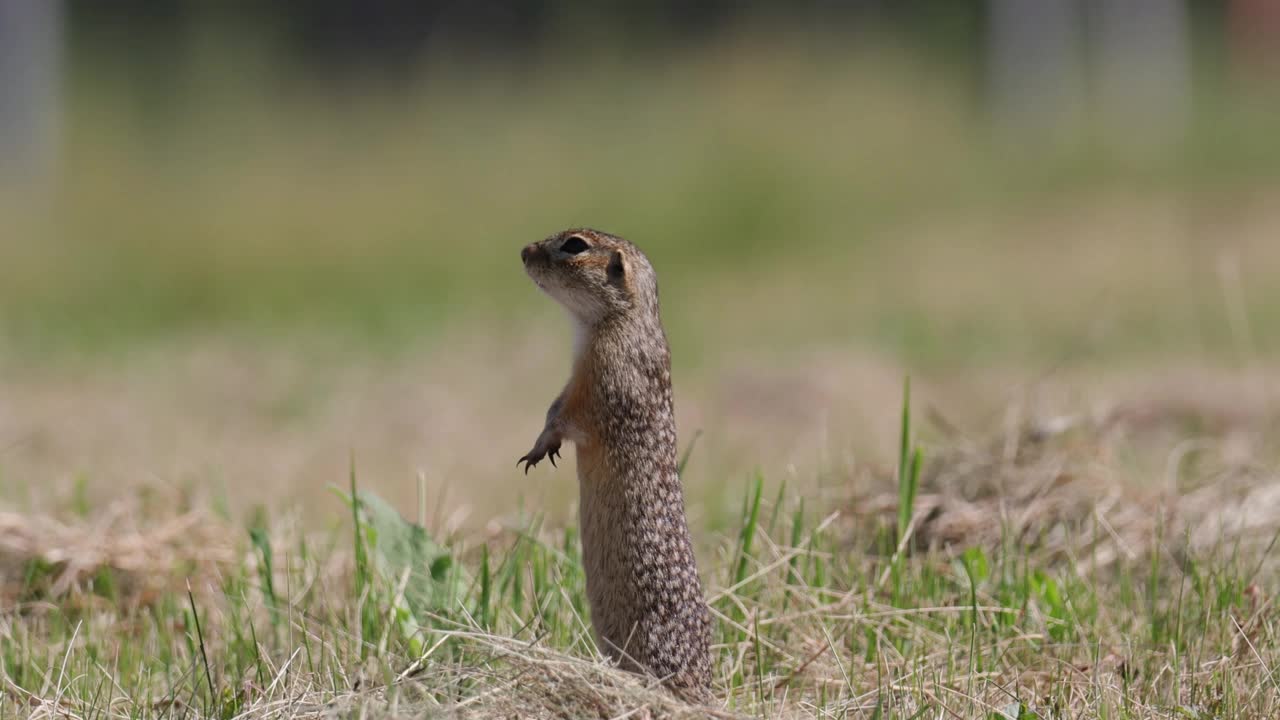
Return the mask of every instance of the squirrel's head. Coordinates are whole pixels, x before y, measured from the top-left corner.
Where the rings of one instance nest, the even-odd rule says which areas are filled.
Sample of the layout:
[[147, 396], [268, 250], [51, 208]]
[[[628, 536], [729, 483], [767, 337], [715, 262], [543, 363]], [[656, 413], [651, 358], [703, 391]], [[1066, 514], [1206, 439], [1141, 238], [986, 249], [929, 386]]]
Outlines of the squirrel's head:
[[591, 229], [580, 228], [566, 230], [522, 248], [521, 256], [526, 272], [541, 289], [564, 306], [583, 323], [593, 324], [608, 317], [639, 312], [656, 315], [658, 306], [656, 274], [648, 260], [640, 250], [622, 238]]

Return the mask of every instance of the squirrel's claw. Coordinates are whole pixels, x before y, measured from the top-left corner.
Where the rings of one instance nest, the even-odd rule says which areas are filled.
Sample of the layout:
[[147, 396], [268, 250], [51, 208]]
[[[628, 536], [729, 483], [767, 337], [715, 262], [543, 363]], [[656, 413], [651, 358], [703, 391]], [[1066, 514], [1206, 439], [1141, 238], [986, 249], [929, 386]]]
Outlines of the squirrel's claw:
[[530, 468], [535, 467], [544, 457], [549, 458], [553, 466], [557, 465], [556, 461], [560, 454], [560, 443], [558, 439], [553, 438], [549, 440], [541, 437], [532, 450], [517, 461], [517, 468], [521, 463], [525, 463], [524, 471], [527, 476]]
[[535, 467], [542, 458], [541, 456], [536, 456], [536, 458], [532, 452], [518, 459], [516, 464], [518, 468], [521, 462], [525, 463], [524, 472], [527, 475], [530, 468]]

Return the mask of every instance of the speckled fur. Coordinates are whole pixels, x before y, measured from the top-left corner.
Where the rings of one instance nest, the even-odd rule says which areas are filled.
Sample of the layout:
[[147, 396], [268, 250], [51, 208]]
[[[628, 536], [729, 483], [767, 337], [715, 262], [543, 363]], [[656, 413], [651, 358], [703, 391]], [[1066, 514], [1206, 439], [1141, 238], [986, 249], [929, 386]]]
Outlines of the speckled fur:
[[[710, 642], [711, 624], [696, 566], [676, 464], [677, 449], [668, 346], [660, 320], [656, 276], [644, 253], [623, 239], [586, 228], [563, 231], [521, 252], [529, 276], [546, 292], [568, 309], [579, 328], [572, 376], [547, 413], [546, 425], [524, 462], [526, 471], [547, 455], [554, 461], [563, 439], [573, 440], [577, 453], [583, 554], [592, 621], [600, 648], [623, 667], [661, 677], [675, 692], [691, 699], [707, 699], [711, 677]], [[566, 241], [576, 237], [589, 247], [576, 253], [563, 252]]]

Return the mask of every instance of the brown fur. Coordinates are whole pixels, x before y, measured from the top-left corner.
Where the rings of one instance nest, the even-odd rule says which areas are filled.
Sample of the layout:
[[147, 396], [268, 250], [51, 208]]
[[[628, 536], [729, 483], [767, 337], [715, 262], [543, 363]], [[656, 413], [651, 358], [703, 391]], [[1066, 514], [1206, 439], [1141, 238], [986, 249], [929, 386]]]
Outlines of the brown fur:
[[568, 309], [578, 324], [579, 340], [571, 379], [548, 411], [545, 427], [524, 461], [527, 469], [548, 455], [554, 462], [564, 438], [574, 442], [577, 454], [583, 555], [592, 621], [600, 648], [627, 669], [650, 672], [683, 696], [696, 700], [708, 697], [711, 674], [710, 639], [711, 623], [696, 567], [677, 467], [669, 351], [659, 312], [656, 276], [644, 253], [625, 240], [591, 229], [564, 230], [521, 251], [527, 272], [541, 288]]

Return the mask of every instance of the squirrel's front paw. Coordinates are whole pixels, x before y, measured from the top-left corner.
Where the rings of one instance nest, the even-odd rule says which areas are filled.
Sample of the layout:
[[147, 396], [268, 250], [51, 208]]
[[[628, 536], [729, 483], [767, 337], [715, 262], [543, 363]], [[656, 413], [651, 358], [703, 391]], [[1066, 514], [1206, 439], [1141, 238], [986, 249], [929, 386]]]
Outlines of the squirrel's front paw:
[[525, 474], [546, 456], [551, 462], [556, 467], [556, 460], [560, 453], [561, 441], [558, 437], [550, 436], [544, 432], [538, 439], [533, 449], [517, 461], [517, 467], [521, 462], [525, 463]]

